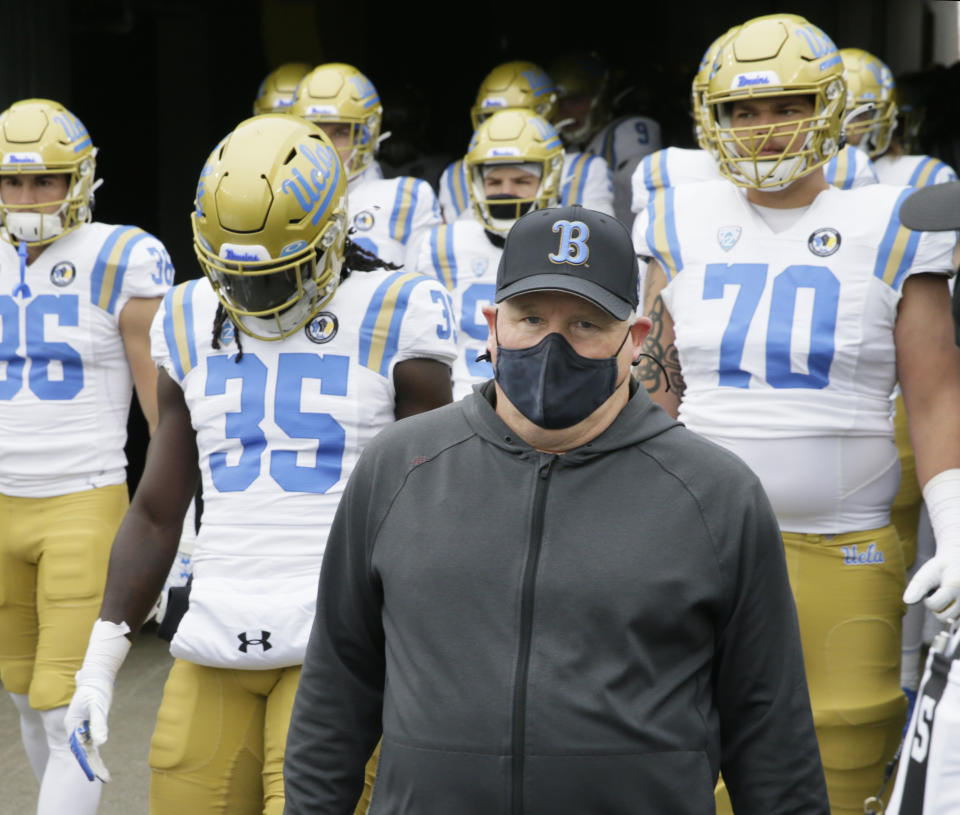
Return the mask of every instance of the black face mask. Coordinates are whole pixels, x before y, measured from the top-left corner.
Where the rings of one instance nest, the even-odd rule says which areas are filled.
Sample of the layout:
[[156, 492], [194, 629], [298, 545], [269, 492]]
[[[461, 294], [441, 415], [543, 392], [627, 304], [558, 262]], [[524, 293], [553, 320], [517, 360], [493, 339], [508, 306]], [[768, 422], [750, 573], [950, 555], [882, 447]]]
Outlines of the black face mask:
[[580, 356], [560, 333], [551, 333], [534, 346], [521, 349], [506, 349], [498, 344], [495, 379], [511, 403], [528, 419], [537, 426], [547, 429], [561, 429], [573, 426], [589, 416], [613, 394], [617, 387], [618, 364], [617, 357], [629, 335], [629, 331], [613, 357], [596, 359]]
[[[528, 199], [522, 199], [514, 195], [502, 194], [497, 193], [486, 197], [491, 218], [516, 220], [531, 209], [533, 202]], [[505, 203], [488, 203], [494, 201], [501, 201]]]

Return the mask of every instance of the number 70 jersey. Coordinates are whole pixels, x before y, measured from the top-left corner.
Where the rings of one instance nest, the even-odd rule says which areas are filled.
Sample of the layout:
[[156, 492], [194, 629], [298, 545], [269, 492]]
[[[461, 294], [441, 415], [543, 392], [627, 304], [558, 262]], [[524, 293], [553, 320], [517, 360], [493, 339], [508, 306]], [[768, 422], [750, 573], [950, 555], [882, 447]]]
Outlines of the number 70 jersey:
[[692, 430], [726, 437], [761, 438], [836, 435], [891, 436], [890, 397], [896, 378], [894, 327], [905, 280], [915, 273], [952, 274], [953, 233], [924, 233], [907, 230], [899, 221], [899, 207], [912, 190], [880, 184], [844, 191], [831, 188], [822, 192], [794, 223], [782, 232], [773, 232], [737, 188], [724, 180], [656, 191], [637, 226], [638, 253], [656, 258], [669, 279], [661, 297], [674, 322], [677, 348], [686, 387], [679, 416]]

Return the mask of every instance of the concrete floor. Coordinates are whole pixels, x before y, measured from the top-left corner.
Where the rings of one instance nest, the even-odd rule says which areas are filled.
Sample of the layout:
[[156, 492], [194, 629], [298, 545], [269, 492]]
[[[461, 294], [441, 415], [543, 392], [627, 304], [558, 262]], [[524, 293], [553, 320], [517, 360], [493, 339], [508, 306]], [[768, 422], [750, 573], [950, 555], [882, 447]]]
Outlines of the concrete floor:
[[[118, 676], [113, 704], [109, 719], [109, 739], [101, 753], [112, 775], [112, 782], [105, 785], [98, 815], [144, 815], [148, 813], [149, 770], [147, 762], [149, 744], [161, 698], [163, 685], [173, 660], [168, 653], [169, 644], [157, 638], [155, 625], [144, 628], [130, 652]], [[35, 811], [38, 786], [19, 738], [19, 726], [16, 710], [6, 693], [0, 692], [0, 763], [0, 814], [5, 815], [29, 815]]]

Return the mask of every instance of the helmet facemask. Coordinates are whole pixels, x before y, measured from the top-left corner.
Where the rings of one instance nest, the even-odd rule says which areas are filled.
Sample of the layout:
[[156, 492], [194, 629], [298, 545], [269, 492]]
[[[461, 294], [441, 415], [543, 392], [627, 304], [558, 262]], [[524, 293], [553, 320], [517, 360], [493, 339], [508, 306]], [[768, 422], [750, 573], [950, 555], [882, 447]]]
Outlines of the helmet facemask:
[[[782, 189], [827, 162], [838, 151], [840, 144], [839, 134], [833, 126], [842, 110], [844, 92], [842, 80], [835, 80], [825, 87], [814, 89], [805, 88], [790, 90], [767, 88], [757, 92], [717, 93], [707, 95], [705, 105], [710, 145], [719, 163], [719, 172], [740, 186], [766, 190]], [[735, 102], [750, 99], [763, 100], [792, 96], [812, 101], [813, 111], [811, 115], [766, 125], [735, 126], [732, 117]], [[770, 147], [785, 144], [784, 149], [775, 153], [769, 153]]]
[[270, 259], [263, 246], [222, 243], [219, 255], [213, 253], [201, 238], [195, 238], [194, 247], [203, 270], [228, 314], [244, 333], [261, 340], [279, 340], [292, 334], [305, 324], [332, 298], [339, 282], [344, 259], [344, 240], [346, 233], [346, 215], [341, 211], [334, 215], [312, 243], [305, 248], [279, 260]]

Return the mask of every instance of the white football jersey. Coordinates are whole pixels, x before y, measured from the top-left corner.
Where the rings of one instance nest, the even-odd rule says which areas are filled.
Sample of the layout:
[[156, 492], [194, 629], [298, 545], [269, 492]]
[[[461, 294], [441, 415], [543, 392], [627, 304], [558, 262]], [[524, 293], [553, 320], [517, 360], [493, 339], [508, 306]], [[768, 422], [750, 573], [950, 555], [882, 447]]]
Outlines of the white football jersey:
[[423, 238], [430, 227], [443, 223], [435, 194], [427, 181], [408, 176], [385, 179], [374, 177], [369, 167], [365, 174], [350, 183], [348, 195], [348, 212], [351, 229], [350, 240], [387, 262], [413, 270]]
[[[839, 506], [791, 508], [795, 497], [778, 480], [787, 451], [775, 441], [792, 438], [802, 448], [806, 439], [873, 437], [883, 449], [874, 461], [895, 460], [890, 398], [896, 380], [894, 326], [905, 279], [914, 273], [952, 274], [953, 233], [914, 232], [899, 225], [899, 208], [912, 190], [881, 185], [846, 191], [831, 188], [821, 193], [792, 226], [775, 234], [747, 201], [745, 192], [722, 180], [659, 190], [639, 218], [640, 252], [657, 260], [669, 279], [661, 297], [675, 324], [676, 344], [686, 387], [678, 417], [689, 427], [737, 451], [760, 476], [784, 527], [792, 531], [839, 532], [850, 519], [838, 495]], [[822, 458], [798, 452], [787, 460], [808, 463], [789, 483], [814, 483], [833, 477]], [[867, 486], [848, 472], [843, 478], [851, 492]], [[889, 500], [872, 496], [881, 516], [889, 511]], [[736, 439], [771, 443], [736, 445]], [[860, 449], [855, 458], [864, 462], [870, 457]], [[887, 465], [870, 463], [874, 473]]]
[[951, 167], [942, 161], [931, 156], [919, 155], [904, 155], [893, 157], [888, 154], [873, 160], [874, 168], [881, 183], [900, 186], [920, 187], [956, 181], [958, 176]]
[[363, 447], [395, 417], [394, 367], [403, 360], [428, 357], [450, 365], [456, 353], [452, 312], [446, 291], [434, 280], [409, 272], [355, 272], [340, 284], [329, 304], [303, 329], [281, 341], [265, 342], [241, 334], [243, 356], [237, 361], [236, 328], [227, 319], [218, 350], [212, 347], [212, 329], [218, 301], [206, 277], [178, 286], [167, 295], [150, 331], [154, 360], [181, 386], [195, 431], [204, 497], [203, 519], [193, 558], [194, 578], [189, 607], [172, 642], [171, 653], [199, 664], [252, 669], [300, 664], [314, 614], [318, 574], [328, 531], [343, 489]]
[[[559, 207], [576, 204], [608, 214], [613, 215], [614, 190], [609, 165], [602, 157], [583, 152], [569, 152], [564, 154], [564, 160]], [[439, 202], [445, 222], [450, 223], [458, 218], [473, 218], [474, 214], [468, 190], [468, 179], [464, 160], [460, 159], [448, 165], [441, 176], [439, 184]]]
[[470, 393], [473, 385], [491, 379], [494, 371], [488, 361], [477, 361], [477, 357], [485, 352], [488, 329], [481, 307], [494, 303], [497, 270], [502, 250], [491, 243], [480, 223], [473, 219], [462, 219], [432, 229], [423, 244], [416, 271], [438, 279], [453, 296], [458, 340], [458, 355], [453, 367], [454, 399], [459, 399]]
[[585, 153], [601, 156], [607, 163], [612, 175], [614, 194], [614, 214], [629, 228], [633, 221], [632, 204], [632, 177], [637, 166], [645, 156], [662, 149], [660, 124], [649, 117], [630, 115], [615, 119], [595, 134], [586, 146]]
[[124, 449], [133, 382], [119, 330], [119, 315], [130, 298], [160, 298], [172, 285], [174, 271], [164, 246], [156, 238], [136, 227], [89, 223], [54, 240], [22, 274], [16, 248], [0, 240], [0, 494], [27, 497], [45, 497], [122, 483], [126, 478]]
[[[647, 207], [650, 197], [658, 190], [690, 183], [717, 180], [723, 178], [712, 155], [706, 150], [668, 147], [644, 158], [634, 172], [632, 179], [632, 211], [638, 213]], [[828, 183], [841, 189], [849, 189], [877, 183], [878, 179], [868, 156], [847, 144], [823, 166], [824, 174]]]

